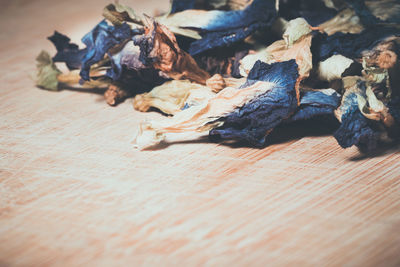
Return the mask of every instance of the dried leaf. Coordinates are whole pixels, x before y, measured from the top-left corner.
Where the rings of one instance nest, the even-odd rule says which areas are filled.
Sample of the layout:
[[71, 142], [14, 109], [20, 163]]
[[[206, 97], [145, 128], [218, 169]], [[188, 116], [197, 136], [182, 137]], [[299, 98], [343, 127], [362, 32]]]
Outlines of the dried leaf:
[[80, 74], [83, 80], [87, 81], [90, 79], [89, 74], [90, 66], [98, 62], [103, 59], [105, 55], [111, 48], [124, 42], [135, 34], [127, 24], [123, 24], [119, 26], [114, 26], [108, 25], [106, 21], [104, 20], [94, 27], [94, 29], [88, 33], [82, 38], [82, 42], [86, 45], [87, 51], [85, 55], [82, 60], [82, 66]]
[[321, 89], [319, 90], [306, 91], [301, 93], [300, 105], [294, 115], [289, 118], [286, 122], [289, 122], [309, 119], [317, 116], [326, 115], [334, 115], [334, 112], [340, 104], [340, 96], [335, 90], [331, 89]]
[[[295, 59], [299, 68], [300, 80], [308, 77], [312, 68], [312, 54], [310, 49], [312, 40], [311, 29], [307, 30], [307, 24], [309, 29], [311, 27], [302, 19], [297, 19], [289, 22], [289, 26], [284, 35], [289, 44], [284, 40], [276, 41], [265, 49], [260, 51], [253, 55], [248, 55], [241, 60], [242, 64], [239, 68], [242, 75], [245, 76], [253, 66], [255, 61], [260, 60], [267, 63], [289, 61], [287, 60]], [[302, 29], [297, 32], [296, 29]], [[302, 34], [298, 34], [299, 31]]]
[[287, 20], [291, 20], [300, 17], [304, 18], [311, 26], [316, 26], [331, 18], [337, 14], [337, 10], [330, 8], [325, 5], [324, 1], [318, 0], [286, 0], [284, 1], [279, 1], [279, 12], [280, 16]]
[[295, 87], [298, 76], [297, 65], [294, 59], [289, 61], [276, 63], [269, 65], [258, 61], [249, 74], [247, 82], [242, 86], [245, 88], [256, 85], [259, 87], [267, 86], [267, 90], [259, 94], [252, 99], [219, 120], [224, 122], [221, 126], [211, 130], [210, 135], [214, 137], [216, 136], [223, 139], [228, 139], [241, 140], [258, 147], [263, 146], [269, 133], [279, 124], [290, 117], [297, 110], [297, 93]]
[[134, 43], [140, 47], [140, 59], [144, 65], [149, 66], [149, 65], [161, 71], [170, 77], [177, 80], [183, 80], [187, 79], [200, 84], [205, 84], [207, 79], [210, 77], [208, 73], [200, 68], [192, 57], [178, 46], [175, 36], [168, 28], [153, 21], [146, 29], [144, 35], [138, 36], [134, 39]]
[[177, 81], [179, 80], [175, 80], [166, 82], [159, 86], [153, 88], [150, 92], [136, 95], [134, 99], [134, 109], [144, 112], [147, 111], [152, 107], [159, 109], [166, 114], [173, 115], [182, 110], [185, 106], [188, 107], [200, 104], [208, 100], [215, 94], [211, 92], [211, 89], [205, 86], [185, 80]]
[[70, 42], [70, 38], [56, 31], [55, 31], [53, 35], [48, 38], [53, 44], [56, 48], [57, 52], [53, 59], [54, 62], [64, 62], [70, 70], [77, 69], [81, 68], [81, 62], [83, 58], [87, 51], [86, 49], [79, 49], [78, 45]]
[[227, 87], [238, 87], [244, 83], [245, 82], [245, 78], [228, 78], [230, 77], [225, 78], [221, 75], [220, 74], [216, 74], [206, 81], [206, 85], [214, 92], [218, 92]]
[[334, 55], [329, 58], [319, 63], [318, 68], [318, 75], [321, 80], [329, 81], [329, 82], [336, 79], [341, 79], [343, 74], [354, 62], [353, 60], [345, 57], [341, 55]]
[[400, 28], [388, 26], [376, 27], [370, 27], [358, 34], [354, 34], [338, 32], [330, 36], [320, 33], [313, 37], [311, 50], [313, 55], [314, 62], [322, 61], [336, 54], [340, 54], [351, 59], [360, 58], [362, 52], [371, 49], [379, 43], [389, 37], [394, 36], [400, 36]]
[[317, 26], [323, 31], [329, 35], [339, 32], [356, 34], [362, 32], [364, 28], [359, 18], [352, 9], [345, 9], [340, 12], [333, 18]]
[[58, 89], [58, 81], [57, 76], [62, 73], [61, 72], [55, 65], [52, 60], [50, 55], [45, 51], [42, 51], [36, 58], [36, 63], [37, 71], [35, 79], [36, 81], [36, 85], [44, 89], [52, 90], [53, 91], [57, 91]]
[[244, 8], [251, 4], [252, 0], [205, 0], [201, 1], [197, 0], [173, 0], [171, 4], [171, 14], [186, 10], [195, 9], [212, 10], [210, 9], [231, 10], [239, 10]]
[[244, 39], [252, 33], [261, 28], [269, 26], [273, 23], [277, 16], [274, 0], [254, 0], [249, 6], [242, 10], [228, 11], [224, 11], [214, 10], [210, 11], [198, 10], [187, 10], [162, 18], [160, 22], [172, 28], [191, 29], [196, 31], [201, 35], [201, 39], [196, 41], [192, 42], [189, 48], [189, 54], [195, 55], [216, 47], [225, 47]]
[[287, 46], [290, 47], [296, 42], [300, 39], [306, 36], [312, 32], [312, 31], [311, 27], [304, 18], [298, 18], [288, 22], [287, 26], [286, 24], [286, 29], [282, 36], [285, 41]]
[[[236, 113], [235, 109], [246, 106], [247, 103], [251, 103], [263, 95], [268, 100], [268, 96], [273, 97], [277, 94], [280, 95], [286, 95], [285, 90], [295, 99], [294, 84], [297, 77], [297, 66], [293, 60], [292, 62], [277, 63], [270, 66], [262, 63], [256, 64], [254, 72], [250, 74], [246, 83], [239, 89], [231, 87], [225, 88], [208, 101], [202, 104], [188, 108], [178, 113], [174, 117], [158, 122], [144, 122], [141, 126], [138, 134], [135, 139], [136, 148], [143, 149], [154, 145], [160, 142], [166, 133], [178, 133], [192, 131], [205, 131], [225, 124], [221, 118]], [[283, 79], [278, 75], [285, 73], [289, 75], [295, 74], [294, 81], [292, 77], [287, 79]], [[280, 106], [294, 105], [296, 108], [296, 100], [293, 104], [290, 100], [289, 102], [283, 103], [275, 102]], [[213, 131], [214, 134], [219, 134], [218, 130]], [[290, 69], [289, 65], [295, 68], [294, 70]]]
[[137, 15], [136, 14], [133, 9], [125, 5], [124, 5], [117, 3], [113, 3], [115, 4], [110, 4], [105, 7], [103, 11], [103, 16], [112, 23], [117, 26], [121, 26], [124, 22], [131, 22], [136, 24], [143, 25], [143, 22], [141, 18]]
[[348, 86], [343, 96], [341, 106], [336, 110], [335, 114], [341, 123], [340, 128], [333, 134], [341, 147], [346, 148], [355, 145], [363, 150], [369, 151], [373, 150], [377, 147], [378, 141], [380, 138], [380, 131], [374, 126], [373, 121], [367, 119], [360, 111], [358, 101], [361, 96], [366, 96], [361, 87], [360, 79], [356, 77], [346, 77], [345, 85]]

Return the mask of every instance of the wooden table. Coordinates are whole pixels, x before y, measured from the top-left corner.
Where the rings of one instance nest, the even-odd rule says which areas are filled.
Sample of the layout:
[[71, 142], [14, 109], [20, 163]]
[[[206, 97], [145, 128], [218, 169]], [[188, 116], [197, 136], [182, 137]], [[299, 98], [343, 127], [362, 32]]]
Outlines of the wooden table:
[[[146, 118], [160, 118], [161, 114], [135, 112], [130, 99], [116, 107], [108, 107], [101, 94], [70, 91], [52, 92], [36, 89], [29, 75], [35, 70], [35, 56], [43, 49], [54, 53], [54, 47], [45, 39], [56, 29], [71, 36], [75, 43], [101, 19], [101, 10], [108, 1], [49, 1], [7, 0], [0, 3], [1, 120], [0, 126], [0, 266], [135, 266], [140, 265], [207, 266], [305, 266], [314, 265], [342, 266], [400, 266], [400, 156], [398, 147], [371, 157], [362, 157], [356, 149], [341, 149], [332, 136], [315, 134], [314, 130], [308, 131], [309, 137], [294, 133], [303, 131], [307, 123], [276, 133], [281, 137], [263, 150], [212, 143], [204, 139], [174, 143], [161, 149], [140, 152], [129, 143], [140, 121]], [[169, 2], [153, 1], [130, 3], [137, 10], [151, 14], [155, 6], [166, 11]]]

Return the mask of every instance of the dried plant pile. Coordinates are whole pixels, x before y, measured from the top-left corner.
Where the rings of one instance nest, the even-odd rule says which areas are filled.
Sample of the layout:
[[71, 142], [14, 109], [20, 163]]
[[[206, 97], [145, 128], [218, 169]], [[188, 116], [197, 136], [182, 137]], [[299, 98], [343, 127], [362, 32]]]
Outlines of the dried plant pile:
[[[348, 0], [173, 0], [168, 13], [152, 17], [138, 15], [133, 8], [117, 3], [107, 5], [103, 11], [103, 20], [82, 38], [83, 48], [74, 43], [66, 36], [56, 31], [49, 39], [58, 51], [52, 56], [43, 50], [37, 57], [36, 83], [38, 87], [50, 90], [59, 90], [67, 88], [104, 88], [104, 96], [107, 103], [113, 106], [132, 96], [135, 110], [145, 112], [155, 108], [167, 116], [162, 120], [142, 122], [134, 139], [137, 148], [145, 149], [161, 143], [167, 134], [187, 132], [204, 132], [209, 134], [211, 140], [231, 140], [244, 142], [250, 146], [265, 147], [269, 135], [277, 126], [316, 117], [336, 117], [339, 123], [333, 135], [343, 148], [357, 146], [362, 152], [375, 150], [383, 143], [396, 143], [400, 136], [400, 2], [393, 0], [370, 1]], [[62, 73], [57, 64], [65, 64], [70, 71]]]

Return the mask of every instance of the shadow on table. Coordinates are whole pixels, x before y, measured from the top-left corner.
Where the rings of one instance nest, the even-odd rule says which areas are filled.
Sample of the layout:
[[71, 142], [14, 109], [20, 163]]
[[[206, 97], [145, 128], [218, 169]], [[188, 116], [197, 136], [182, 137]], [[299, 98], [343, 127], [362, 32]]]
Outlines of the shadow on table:
[[372, 158], [389, 154], [399, 152], [400, 148], [400, 142], [399, 141], [395, 142], [383, 143], [379, 144], [378, 148], [372, 151], [368, 152], [361, 152], [357, 155], [349, 159], [352, 161], [360, 161], [365, 159]]
[[59, 88], [59, 91], [70, 91], [82, 93], [89, 93], [94, 94], [103, 95], [104, 93], [107, 89], [106, 87], [102, 88], [78, 88], [70, 86], [63, 85], [63, 86]]

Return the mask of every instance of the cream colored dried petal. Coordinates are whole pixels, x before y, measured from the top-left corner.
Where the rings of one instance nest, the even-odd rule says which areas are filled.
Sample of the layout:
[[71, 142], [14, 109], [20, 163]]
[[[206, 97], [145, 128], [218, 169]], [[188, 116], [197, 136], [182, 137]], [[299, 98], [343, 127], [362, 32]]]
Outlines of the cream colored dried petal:
[[384, 21], [393, 17], [396, 16], [398, 17], [400, 13], [400, 5], [399, 1], [395, 0], [382, 0], [378, 1], [366, 1], [365, 3], [368, 8], [374, 16], [378, 17], [380, 19], [384, 20]]
[[225, 88], [226, 86], [225, 80], [224, 80], [223, 76], [219, 74], [216, 74], [214, 75], [206, 81], [206, 85], [214, 92], [218, 92]]
[[240, 63], [241, 63], [239, 67], [240, 75], [246, 78], [248, 74], [253, 67], [255, 63], [259, 60], [266, 63], [270, 63], [274, 62], [274, 57], [268, 52], [266, 48], [263, 49], [253, 54], [246, 55], [245, 57], [241, 59]]
[[[310, 34], [305, 36], [296, 42], [290, 47], [288, 48], [285, 41], [281, 40], [275, 42], [266, 49], [267, 53], [272, 55], [274, 61], [278, 62], [287, 61], [293, 59], [295, 59], [299, 69], [299, 74], [302, 79], [309, 76], [309, 74], [312, 68], [312, 54], [310, 49], [311, 45], [312, 35]], [[271, 61], [267, 63], [272, 63]]]
[[307, 35], [312, 31], [310, 26], [305, 19], [300, 17], [289, 21], [287, 25], [286, 29], [282, 37], [283, 37], [287, 46], [290, 47], [297, 41], [301, 39], [303, 37]]
[[144, 112], [147, 111], [152, 107], [156, 108], [167, 114], [173, 115], [180, 111], [184, 107], [186, 103], [189, 105], [194, 105], [206, 101], [214, 95], [208, 87], [185, 80], [175, 80], [166, 82], [161, 85], [156, 87], [151, 91], [147, 93], [136, 95], [134, 99], [134, 109]]
[[349, 68], [354, 61], [353, 60], [348, 58], [341, 55], [334, 55], [329, 58], [319, 63], [318, 70], [318, 74], [320, 79], [322, 80], [331, 81], [337, 79], [341, 79], [343, 72], [348, 68]]
[[144, 149], [160, 142], [166, 133], [178, 133], [198, 131], [202, 132], [221, 125], [222, 122], [217, 119], [230, 113], [235, 109], [242, 106], [259, 94], [264, 93], [272, 88], [274, 83], [257, 82], [246, 88], [239, 89], [230, 87], [224, 89], [204, 103], [190, 107], [178, 113], [173, 117], [160, 121], [144, 122], [141, 126], [136, 137], [134, 138], [134, 142], [139, 149]]

